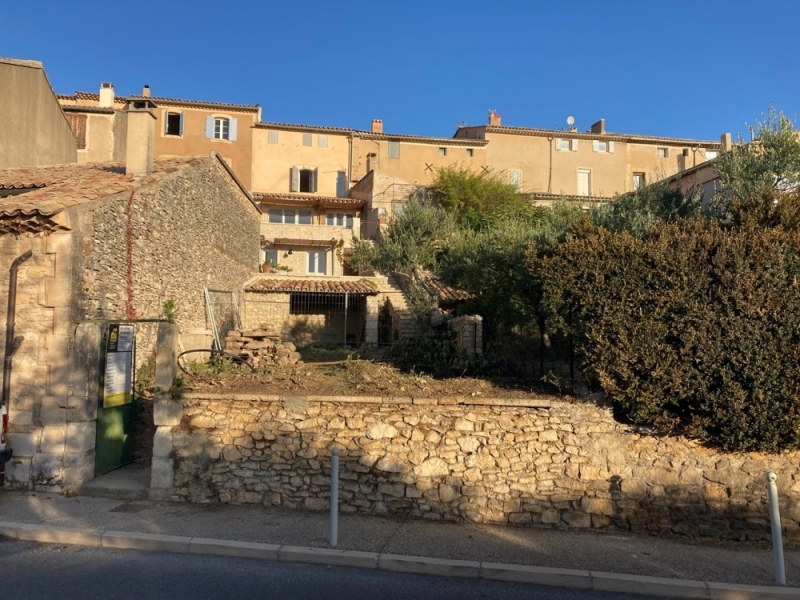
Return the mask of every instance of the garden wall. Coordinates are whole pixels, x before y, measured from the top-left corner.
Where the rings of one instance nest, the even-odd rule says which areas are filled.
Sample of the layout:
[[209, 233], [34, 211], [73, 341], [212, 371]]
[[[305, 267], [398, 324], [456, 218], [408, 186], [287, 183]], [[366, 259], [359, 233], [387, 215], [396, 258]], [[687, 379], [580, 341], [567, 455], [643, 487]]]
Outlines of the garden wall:
[[761, 539], [769, 536], [764, 473], [777, 472], [784, 528], [795, 538], [800, 530], [800, 452], [780, 456], [724, 454], [681, 438], [658, 438], [614, 421], [610, 409], [595, 404], [463, 397], [440, 398], [292, 397], [196, 393], [183, 398], [183, 422], [178, 428], [159, 427], [155, 452], [174, 458], [173, 497], [198, 502], [255, 503], [293, 508], [326, 509], [329, 495], [329, 457], [332, 446], [340, 447], [342, 513], [401, 514], [435, 520], [466, 520], [477, 522], [683, 534], [736, 539]]

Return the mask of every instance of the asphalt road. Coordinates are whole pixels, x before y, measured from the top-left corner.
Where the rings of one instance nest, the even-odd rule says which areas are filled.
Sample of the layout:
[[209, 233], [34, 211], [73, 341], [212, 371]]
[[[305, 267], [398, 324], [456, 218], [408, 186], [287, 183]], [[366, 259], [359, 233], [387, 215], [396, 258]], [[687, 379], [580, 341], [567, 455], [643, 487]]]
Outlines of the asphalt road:
[[391, 600], [396, 599], [490, 599], [517, 600], [560, 599], [633, 600], [634, 596], [499, 582], [391, 573], [377, 570], [332, 567], [183, 554], [154, 553], [55, 545], [42, 545], [31, 542], [0, 540], [0, 597], [4, 600], [46, 600], [189, 599], [197, 600], [250, 598]]

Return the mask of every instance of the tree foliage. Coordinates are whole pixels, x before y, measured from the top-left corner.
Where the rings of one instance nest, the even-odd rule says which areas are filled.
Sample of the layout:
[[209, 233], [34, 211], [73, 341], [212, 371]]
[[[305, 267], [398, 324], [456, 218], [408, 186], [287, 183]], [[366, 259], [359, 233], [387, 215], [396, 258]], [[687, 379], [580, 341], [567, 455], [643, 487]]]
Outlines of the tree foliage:
[[[793, 225], [797, 219], [796, 192], [800, 186], [800, 138], [792, 120], [771, 106], [766, 115], [750, 129], [755, 141], [746, 144], [740, 139], [729, 152], [722, 154], [714, 164], [719, 173], [719, 188], [713, 198], [710, 215], [724, 223], [736, 226], [758, 226]], [[780, 199], [787, 199], [789, 205], [781, 204]]]
[[[546, 303], [551, 311], [551, 326], [574, 335], [589, 371], [595, 374], [619, 411], [635, 422], [652, 426], [664, 433], [685, 433], [737, 451], [775, 451], [797, 447], [800, 440], [800, 277], [800, 235], [780, 228], [724, 228], [714, 221], [695, 219], [659, 225], [641, 240], [627, 233], [613, 234], [601, 228], [588, 226], [556, 249], [541, 267]], [[574, 325], [570, 328], [567, 314], [574, 316]]]

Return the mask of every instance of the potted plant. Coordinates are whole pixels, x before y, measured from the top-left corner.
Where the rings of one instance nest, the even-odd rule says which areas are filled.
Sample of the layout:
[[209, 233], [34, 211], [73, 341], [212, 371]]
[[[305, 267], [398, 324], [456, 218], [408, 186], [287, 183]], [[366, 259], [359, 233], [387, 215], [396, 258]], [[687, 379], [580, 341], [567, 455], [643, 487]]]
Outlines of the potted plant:
[[271, 273], [275, 265], [274, 265], [272, 260], [270, 259], [266, 259], [264, 263], [261, 266], [261, 272], [264, 273]]
[[280, 273], [287, 274], [293, 270], [289, 267], [285, 265], [279, 265], [275, 267], [275, 270]]

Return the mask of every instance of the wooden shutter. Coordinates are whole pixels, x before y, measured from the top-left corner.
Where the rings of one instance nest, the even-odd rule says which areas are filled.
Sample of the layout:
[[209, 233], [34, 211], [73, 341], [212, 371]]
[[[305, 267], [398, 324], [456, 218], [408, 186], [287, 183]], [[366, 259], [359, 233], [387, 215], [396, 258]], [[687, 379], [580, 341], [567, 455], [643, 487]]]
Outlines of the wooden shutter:
[[579, 140], [578, 139], [574, 139], [572, 140], [571, 141], [571, 149], [573, 152], [577, 152], [578, 150], [578, 144]]
[[328, 136], [326, 135], [322, 134], [318, 135], [318, 147], [323, 148], [327, 148], [328, 146]]
[[180, 136], [183, 136], [184, 130], [184, 112], [182, 111], [178, 114], [180, 114], [179, 133]]
[[315, 272], [316, 262], [315, 257], [316, 259], [316, 252], [308, 252], [308, 259], [307, 272], [310, 274]]
[[213, 139], [214, 135], [214, 116], [206, 116], [206, 126], [205, 135], [206, 139]]
[[277, 144], [278, 142], [278, 133], [279, 132], [270, 130], [268, 133], [268, 143], [271, 144]]
[[76, 149], [86, 149], [86, 133], [87, 115], [83, 114], [65, 113], [65, 115], [72, 131], [76, 139]]
[[561, 140], [560, 138], [556, 138], [555, 141], [555, 146], [556, 150], [561, 150]]
[[592, 140], [592, 148], [593, 152], [598, 152], [599, 150], [599, 141], [597, 140]]
[[608, 144], [608, 152], [610, 153], [614, 153], [615, 149], [615, 142], [613, 141], [609, 141]]
[[327, 252], [318, 252], [318, 272], [322, 274], [326, 274], [327, 270], [327, 266], [326, 262]]
[[318, 169], [315, 169], [310, 172], [309, 191], [312, 193], [316, 193], [317, 191]]
[[337, 197], [347, 197], [347, 181], [346, 172], [340, 170], [337, 174]]
[[229, 141], [237, 141], [237, 119], [232, 117], [229, 121]]
[[292, 192], [300, 192], [300, 171], [298, 167], [291, 167], [291, 182], [290, 187]]

